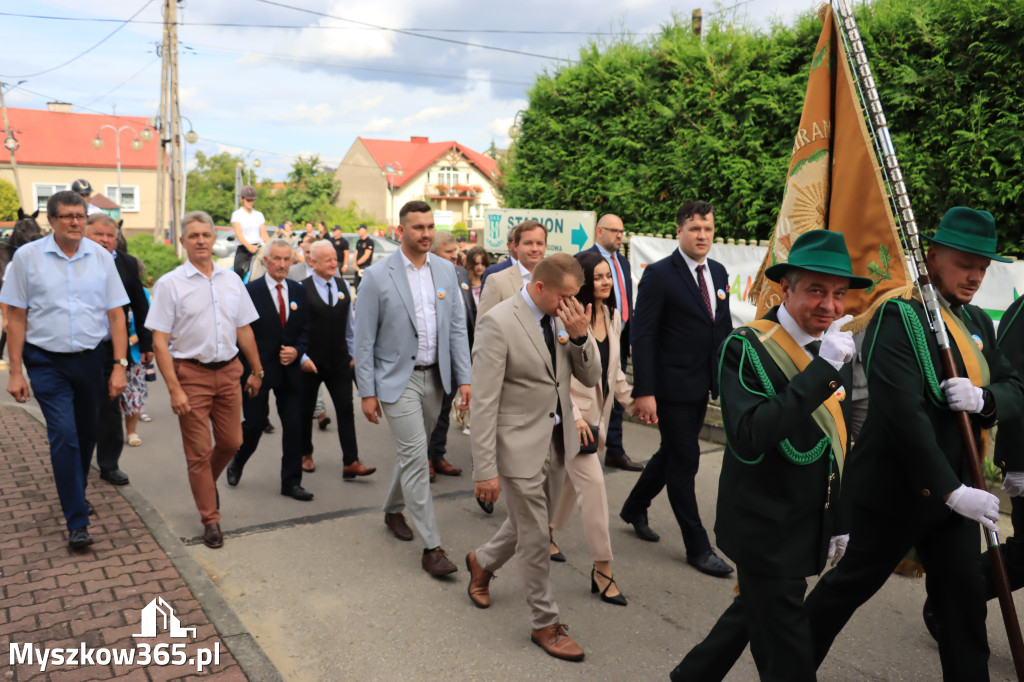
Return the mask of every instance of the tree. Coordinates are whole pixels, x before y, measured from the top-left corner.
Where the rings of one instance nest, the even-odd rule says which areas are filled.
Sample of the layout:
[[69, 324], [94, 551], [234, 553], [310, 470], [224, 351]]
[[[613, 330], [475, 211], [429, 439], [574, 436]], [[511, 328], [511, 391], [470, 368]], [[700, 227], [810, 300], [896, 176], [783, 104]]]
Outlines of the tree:
[[322, 164], [319, 155], [313, 154], [308, 157], [298, 156], [294, 162], [287, 178], [288, 184], [279, 197], [279, 209], [293, 221], [328, 221], [334, 201], [340, 189], [340, 183], [334, 179], [333, 173]]
[[17, 215], [20, 204], [18, 200], [17, 191], [13, 184], [5, 180], [0, 180], [0, 221], [12, 221], [17, 220]]
[[[186, 210], [203, 210], [210, 214], [217, 225], [229, 225], [231, 215], [235, 208], [235, 185], [237, 164], [242, 164], [242, 174], [244, 179], [249, 173], [243, 157], [224, 152], [209, 156], [197, 149], [196, 154], [196, 166], [187, 173], [186, 202]], [[262, 211], [262, 200], [267, 199], [270, 191], [257, 182], [257, 199], [256, 206]]]
[[143, 284], [151, 287], [161, 276], [177, 267], [182, 261], [176, 257], [174, 247], [155, 241], [152, 234], [137, 234], [127, 238], [128, 252], [143, 262], [146, 267], [146, 280]]

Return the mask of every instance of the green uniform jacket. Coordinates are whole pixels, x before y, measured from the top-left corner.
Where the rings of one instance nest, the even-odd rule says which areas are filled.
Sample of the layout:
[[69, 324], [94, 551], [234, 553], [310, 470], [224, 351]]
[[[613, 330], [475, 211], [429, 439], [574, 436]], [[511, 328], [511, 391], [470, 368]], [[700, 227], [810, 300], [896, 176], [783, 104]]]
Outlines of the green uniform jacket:
[[[1015, 418], [1001, 418], [996, 438], [994, 458], [995, 464], [1005, 471], [1024, 472], [1024, 414]], [[1024, 370], [1024, 315], [1021, 310], [1024, 298], [1018, 298], [1006, 311], [1001, 320], [998, 332], [998, 345], [1009, 363], [1019, 372]]]
[[[801, 453], [812, 449], [825, 435], [811, 415], [840, 385], [851, 386], [848, 370], [844, 376], [824, 359], [816, 358], [790, 383], [752, 331], [740, 328], [725, 341], [721, 357], [721, 405], [728, 442], [720, 476], [715, 529], [718, 547], [739, 565], [762, 574], [783, 577], [807, 577], [823, 570], [834, 525], [839, 493], [838, 465], [832, 463], [830, 471], [837, 476], [831, 483], [830, 509], [825, 509], [831, 459], [831, 447], [813, 464], [795, 465], [776, 446], [786, 438]], [[750, 391], [763, 392], [763, 388], [748, 356], [740, 367], [743, 344], [734, 334], [743, 334], [750, 342], [777, 394], [771, 399]], [[777, 323], [777, 308], [771, 309], [764, 318]], [[764, 453], [757, 465], [740, 462], [755, 460]]]
[[[867, 373], [869, 396], [868, 417], [845, 468], [844, 503], [850, 505], [849, 514], [864, 506], [897, 520], [938, 521], [950, 513], [943, 498], [964, 483], [970, 485], [970, 475], [955, 414], [944, 405], [938, 406], [926, 395], [926, 383], [897, 305], [909, 305], [921, 321], [930, 361], [936, 377], [941, 381], [942, 375], [936, 341], [925, 318], [923, 305], [916, 299], [907, 302], [888, 301], [876, 314], [867, 328], [862, 354]], [[994, 401], [995, 413], [987, 419], [972, 415], [976, 439], [982, 428], [990, 427], [998, 419], [1008, 419], [1020, 415], [1024, 406], [1024, 385], [997, 346], [992, 321], [981, 308], [967, 304], [963, 309], [966, 328], [980, 339], [991, 377], [988, 388]], [[959, 375], [966, 376], [960, 353], [952, 341], [952, 349]]]

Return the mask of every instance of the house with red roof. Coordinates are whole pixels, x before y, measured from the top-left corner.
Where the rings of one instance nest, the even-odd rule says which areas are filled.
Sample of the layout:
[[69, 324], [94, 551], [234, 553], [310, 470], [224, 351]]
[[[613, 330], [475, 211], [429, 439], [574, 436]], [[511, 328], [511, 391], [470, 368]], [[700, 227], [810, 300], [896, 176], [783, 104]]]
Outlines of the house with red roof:
[[[46, 201], [54, 192], [70, 189], [76, 179], [85, 179], [92, 185], [94, 198], [101, 194], [119, 208], [126, 232], [155, 229], [157, 202], [157, 171], [159, 142], [142, 131], [153, 132], [146, 117], [105, 115], [73, 112], [70, 103], [50, 102], [46, 110], [7, 107], [8, 122], [16, 145], [14, 153], [23, 207], [29, 213], [40, 209], [40, 222], [45, 225]], [[0, 144], [0, 178], [14, 184], [15, 176], [8, 149]], [[120, 155], [121, 181], [118, 187], [118, 145], [115, 135], [120, 135]], [[97, 138], [103, 142], [97, 150], [94, 142]], [[3, 132], [0, 120], [0, 138]]]
[[451, 225], [461, 221], [471, 228], [483, 225], [486, 208], [498, 207], [496, 183], [497, 161], [455, 141], [431, 142], [428, 137], [412, 136], [409, 141], [357, 138], [337, 169], [335, 176], [341, 185], [337, 205], [344, 207], [355, 201], [359, 208], [374, 215], [382, 222], [392, 226], [398, 224], [398, 214], [402, 205], [411, 200], [427, 200], [436, 211], [451, 211]]

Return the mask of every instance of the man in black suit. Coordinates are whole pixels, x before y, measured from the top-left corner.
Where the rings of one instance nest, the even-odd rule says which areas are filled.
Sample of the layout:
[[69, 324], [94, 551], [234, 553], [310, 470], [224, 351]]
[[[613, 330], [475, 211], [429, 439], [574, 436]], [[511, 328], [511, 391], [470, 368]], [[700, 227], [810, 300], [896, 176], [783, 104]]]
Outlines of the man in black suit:
[[[306, 293], [301, 284], [285, 278], [291, 264], [292, 249], [286, 240], [277, 238], [269, 241], [264, 257], [266, 275], [250, 282], [245, 286], [260, 317], [251, 324], [264, 374], [262, 385], [255, 395], [245, 395], [243, 401], [243, 442], [226, 470], [228, 484], [234, 487], [238, 484], [246, 463], [258, 446], [269, 412], [269, 392], [273, 389], [282, 428], [281, 494], [302, 501], [311, 501], [314, 495], [301, 486], [300, 403], [303, 381], [299, 360], [306, 351], [309, 317]], [[244, 386], [250, 372], [248, 361], [243, 357], [243, 372], [241, 380]]]
[[312, 242], [308, 251], [308, 263], [313, 269], [313, 274], [302, 282], [309, 305], [310, 325], [308, 349], [302, 360], [303, 379], [301, 420], [303, 461], [306, 471], [314, 471], [312, 436], [313, 416], [321, 383], [325, 385], [335, 408], [339, 439], [343, 458], [343, 479], [374, 474], [376, 467], [367, 467], [359, 461], [354, 419], [352, 375], [354, 344], [354, 322], [351, 291], [342, 278], [335, 276], [338, 267], [336, 251], [328, 240]]
[[[115, 248], [118, 236], [118, 225], [110, 216], [101, 212], [92, 214], [89, 218], [86, 236], [104, 248], [114, 256], [115, 266], [130, 300], [129, 305], [124, 306], [126, 321], [129, 310], [134, 314], [142, 365], [149, 364], [153, 359], [151, 331], [144, 326], [149, 307], [139, 275], [139, 264], [136, 258]], [[114, 485], [125, 485], [129, 483], [129, 477], [119, 469], [119, 460], [124, 444], [123, 418], [120, 406], [120, 395], [113, 399], [101, 401], [97, 426], [96, 456], [101, 478]], [[113, 351], [110, 339], [102, 343], [107, 357], [104, 367], [107, 381], [113, 367]], [[130, 352], [125, 362], [130, 362]]]
[[[477, 313], [477, 306], [471, 290], [469, 276], [466, 269], [457, 264], [458, 246], [455, 238], [450, 231], [436, 231], [432, 248], [434, 254], [452, 262], [455, 268], [466, 315], [467, 328], [470, 350], [472, 350]], [[450, 410], [456, 391], [453, 383], [453, 391], [443, 396], [441, 404], [441, 410], [434, 430], [431, 435], [428, 447], [429, 477], [432, 482], [437, 474], [457, 476], [462, 473], [462, 468], [453, 465], [445, 459], [447, 438], [450, 420]]]
[[670, 503], [681, 530], [689, 564], [707, 574], [724, 578], [734, 569], [714, 553], [700, 518], [694, 488], [700, 453], [698, 441], [710, 392], [717, 397], [716, 352], [732, 329], [728, 292], [728, 275], [723, 265], [707, 258], [714, 236], [714, 208], [709, 202], [694, 201], [684, 203], [677, 213], [678, 250], [646, 268], [639, 285], [631, 335], [634, 364], [634, 394], [637, 416], [647, 424], [658, 424], [661, 435], [661, 446], [648, 462], [620, 512], [621, 519], [633, 525], [639, 537], [652, 542], [660, 538], [647, 524], [647, 510], [653, 498], [666, 486]]
[[[595, 232], [595, 245], [586, 251], [598, 254], [607, 261], [611, 269], [617, 314], [622, 316], [622, 328], [620, 340], [620, 356], [621, 366], [624, 372], [628, 364], [630, 345], [630, 319], [633, 313], [633, 285], [631, 277], [631, 270], [628, 260], [618, 252], [623, 240], [625, 229], [622, 221], [617, 215], [607, 214], [598, 219]], [[621, 404], [615, 399], [609, 419], [606, 440], [605, 465], [629, 471], [640, 471], [644, 468], [630, 459], [622, 444], [622, 425], [624, 410]]]

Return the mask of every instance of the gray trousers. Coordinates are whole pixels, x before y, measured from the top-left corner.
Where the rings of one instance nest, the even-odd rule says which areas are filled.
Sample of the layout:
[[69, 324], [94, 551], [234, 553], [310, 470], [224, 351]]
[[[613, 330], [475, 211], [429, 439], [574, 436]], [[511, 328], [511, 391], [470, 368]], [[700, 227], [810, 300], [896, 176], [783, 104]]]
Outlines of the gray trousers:
[[480, 568], [493, 573], [503, 566], [512, 556], [516, 554], [521, 583], [531, 610], [531, 624], [533, 629], [540, 629], [559, 622], [560, 614], [549, 579], [550, 560], [549, 531], [550, 512], [559, 498], [565, 472], [561, 429], [557, 428], [553, 436], [547, 461], [539, 473], [530, 479], [499, 477], [509, 514], [495, 535], [475, 552]]
[[385, 513], [401, 513], [408, 507], [412, 527], [420, 537], [425, 549], [433, 549], [441, 544], [430, 488], [427, 453], [429, 436], [437, 420], [444, 391], [437, 368], [426, 370], [414, 370], [402, 395], [393, 403], [379, 403], [396, 442], [397, 457], [390, 489], [383, 507]]

